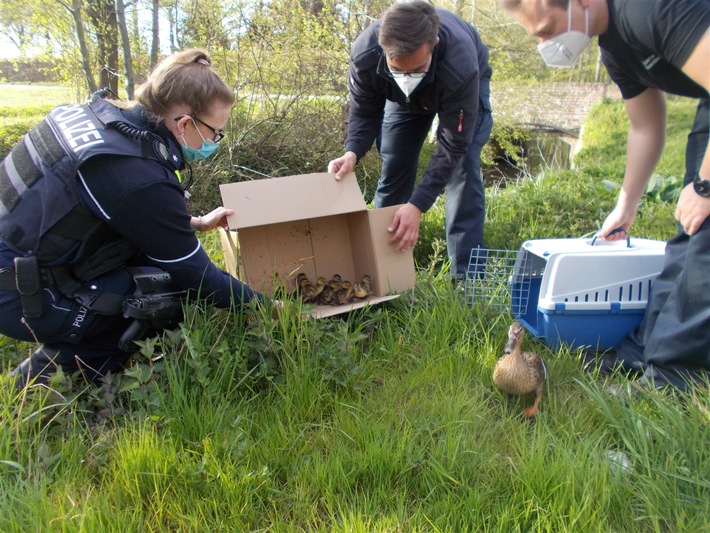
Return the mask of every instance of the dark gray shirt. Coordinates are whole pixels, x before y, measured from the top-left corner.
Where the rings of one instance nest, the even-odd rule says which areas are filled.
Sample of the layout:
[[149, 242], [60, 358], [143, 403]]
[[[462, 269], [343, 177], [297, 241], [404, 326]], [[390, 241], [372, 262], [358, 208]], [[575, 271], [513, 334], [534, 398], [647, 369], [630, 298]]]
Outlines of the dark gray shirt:
[[599, 37], [599, 45], [602, 50], [602, 58], [612, 79], [619, 87], [625, 99], [633, 98], [648, 88], [655, 88], [673, 94], [697, 98], [709, 95], [707, 91], [684, 74], [681, 68], [710, 26], [710, 0], [607, 0], [609, 8], [609, 26], [607, 32]]

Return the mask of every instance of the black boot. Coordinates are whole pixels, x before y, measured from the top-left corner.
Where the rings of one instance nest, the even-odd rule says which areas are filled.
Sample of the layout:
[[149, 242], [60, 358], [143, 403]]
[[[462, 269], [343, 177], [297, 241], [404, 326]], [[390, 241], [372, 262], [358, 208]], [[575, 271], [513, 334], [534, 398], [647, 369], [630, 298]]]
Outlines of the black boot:
[[60, 352], [57, 350], [43, 346], [41, 346], [29, 357], [21, 363], [12, 371], [10, 375], [16, 378], [15, 385], [19, 391], [29, 384], [36, 383], [48, 384], [51, 377], [61, 366], [59, 362]]

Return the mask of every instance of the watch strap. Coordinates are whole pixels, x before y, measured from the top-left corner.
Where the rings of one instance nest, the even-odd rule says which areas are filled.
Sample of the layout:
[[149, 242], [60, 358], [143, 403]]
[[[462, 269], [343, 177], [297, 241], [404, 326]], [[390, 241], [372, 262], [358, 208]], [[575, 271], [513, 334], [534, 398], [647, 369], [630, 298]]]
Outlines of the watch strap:
[[693, 181], [693, 187], [695, 191], [699, 196], [706, 197], [710, 197], [710, 180], [705, 179], [701, 178], [698, 173], [695, 177]]

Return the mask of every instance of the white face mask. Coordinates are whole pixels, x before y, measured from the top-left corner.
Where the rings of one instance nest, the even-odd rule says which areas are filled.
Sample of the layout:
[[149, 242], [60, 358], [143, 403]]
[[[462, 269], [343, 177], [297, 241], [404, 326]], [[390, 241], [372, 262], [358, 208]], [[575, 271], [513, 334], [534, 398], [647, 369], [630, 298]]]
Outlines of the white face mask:
[[571, 4], [572, 0], [569, 0], [568, 9], [568, 31], [552, 38], [545, 42], [538, 45], [538, 49], [547, 66], [554, 67], [570, 67], [574, 66], [581, 56], [584, 50], [592, 40], [588, 35], [588, 11], [585, 7], [585, 32], [575, 31], [571, 31]]
[[394, 78], [394, 80], [402, 91], [408, 98], [410, 95], [423, 79], [424, 78], [414, 78], [410, 76], [404, 76], [400, 78]]

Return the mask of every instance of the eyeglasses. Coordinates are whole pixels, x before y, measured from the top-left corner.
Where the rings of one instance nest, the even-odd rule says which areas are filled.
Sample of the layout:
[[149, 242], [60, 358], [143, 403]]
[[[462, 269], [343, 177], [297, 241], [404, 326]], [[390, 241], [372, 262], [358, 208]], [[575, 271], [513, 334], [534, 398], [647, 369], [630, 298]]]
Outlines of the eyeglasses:
[[213, 131], [214, 135], [212, 139], [216, 144], [224, 138], [226, 134], [225, 130], [215, 128], [197, 117], [191, 114], [189, 116], [196, 121]]
[[197, 117], [191, 114], [187, 114], [175, 118], [175, 122], [179, 120], [185, 116], [189, 116], [194, 121], [198, 122], [206, 127], [211, 130], [214, 134], [212, 141], [216, 143], [220, 142], [226, 135], [225, 130], [215, 128]]
[[389, 70], [388, 75], [393, 78], [397, 79], [401, 79], [405, 77], [410, 77], [414, 79], [421, 79], [425, 77], [429, 71], [429, 70], [418, 72], [409, 72], [395, 71]]

